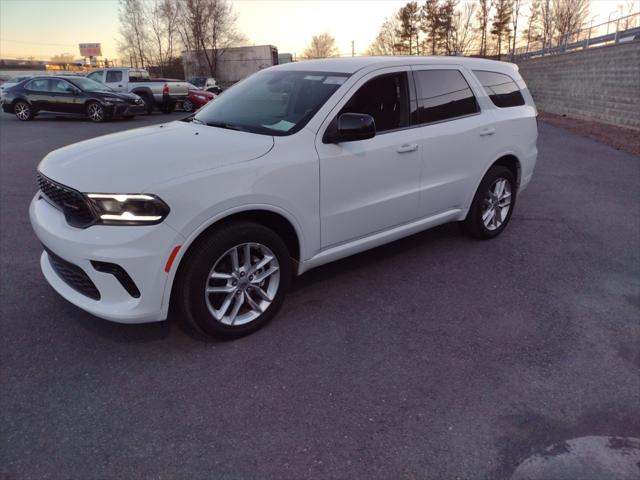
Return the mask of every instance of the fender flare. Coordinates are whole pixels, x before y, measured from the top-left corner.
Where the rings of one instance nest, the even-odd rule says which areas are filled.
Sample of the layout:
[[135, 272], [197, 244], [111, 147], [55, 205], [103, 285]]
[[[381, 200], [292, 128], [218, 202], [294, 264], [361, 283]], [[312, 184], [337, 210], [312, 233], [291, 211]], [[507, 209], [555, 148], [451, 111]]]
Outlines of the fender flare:
[[267, 211], [280, 215], [288, 221], [293, 227], [299, 243], [301, 257], [304, 250], [305, 241], [302, 229], [299, 223], [293, 215], [287, 210], [281, 207], [270, 204], [246, 204], [239, 206], [230, 208], [218, 213], [212, 217], [203, 222], [191, 232], [187, 236], [181, 235], [185, 239], [180, 247], [174, 259], [170, 270], [167, 274], [162, 300], [161, 311], [162, 315], [161, 318], [166, 318], [168, 314], [174, 282], [178, 271], [186, 254], [197, 238], [211, 226], [233, 215], [245, 212], [258, 211]]

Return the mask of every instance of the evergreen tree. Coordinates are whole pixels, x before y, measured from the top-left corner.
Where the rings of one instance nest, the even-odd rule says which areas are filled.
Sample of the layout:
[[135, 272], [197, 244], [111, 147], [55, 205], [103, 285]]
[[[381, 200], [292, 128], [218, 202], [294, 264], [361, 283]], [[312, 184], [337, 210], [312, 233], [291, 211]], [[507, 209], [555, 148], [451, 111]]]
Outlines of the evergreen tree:
[[511, 31], [510, 23], [512, 12], [512, 5], [511, 0], [495, 0], [495, 7], [496, 10], [493, 18], [491, 34], [497, 38], [498, 55], [501, 55], [501, 51], [502, 41], [506, 36], [508, 41], [508, 36]]
[[420, 29], [426, 34], [427, 38], [425, 41], [425, 49], [428, 48], [430, 55], [436, 55], [437, 53], [439, 26], [439, 6], [438, 4], [439, 0], [426, 0], [426, 2], [423, 6], [421, 12], [421, 20]]
[[396, 34], [399, 40], [396, 49], [401, 54], [406, 54], [410, 55], [414, 54], [414, 46], [415, 48], [415, 53], [419, 54], [419, 9], [416, 1], [408, 3], [398, 11], [397, 16], [399, 22], [399, 26], [396, 30]]

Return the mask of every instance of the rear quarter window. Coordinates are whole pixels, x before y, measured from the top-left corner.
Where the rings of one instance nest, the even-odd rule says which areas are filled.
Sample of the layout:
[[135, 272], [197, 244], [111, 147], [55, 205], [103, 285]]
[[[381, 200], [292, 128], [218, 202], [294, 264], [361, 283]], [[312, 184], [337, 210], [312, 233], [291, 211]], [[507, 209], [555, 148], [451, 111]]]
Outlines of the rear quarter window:
[[481, 83], [485, 91], [491, 100], [497, 107], [502, 108], [514, 107], [524, 105], [525, 101], [515, 81], [508, 75], [495, 72], [485, 71], [474, 71], [473, 72]]

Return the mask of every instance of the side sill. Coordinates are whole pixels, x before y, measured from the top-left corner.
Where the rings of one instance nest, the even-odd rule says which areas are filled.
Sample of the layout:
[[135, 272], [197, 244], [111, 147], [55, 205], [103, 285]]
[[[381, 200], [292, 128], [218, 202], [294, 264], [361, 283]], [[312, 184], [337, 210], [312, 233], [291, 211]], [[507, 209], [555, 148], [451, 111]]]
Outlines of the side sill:
[[376, 247], [405, 237], [450, 221], [459, 220], [462, 209], [453, 209], [425, 218], [424, 218], [364, 237], [328, 248], [320, 252], [306, 261], [300, 263], [298, 267], [298, 275], [314, 268]]

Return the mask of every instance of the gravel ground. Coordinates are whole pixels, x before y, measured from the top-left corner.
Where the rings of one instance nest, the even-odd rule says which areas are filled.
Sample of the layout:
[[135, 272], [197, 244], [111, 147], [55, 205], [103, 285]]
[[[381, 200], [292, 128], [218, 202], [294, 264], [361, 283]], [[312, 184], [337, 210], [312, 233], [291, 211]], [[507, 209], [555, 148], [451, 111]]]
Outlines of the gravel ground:
[[4, 114], [0, 119], [0, 328], [0, 477], [8, 479], [257, 479], [268, 478], [293, 479], [509, 479], [516, 471], [528, 473], [539, 457], [566, 450], [551, 445], [593, 445], [577, 438], [640, 437], [640, 158], [542, 122], [540, 126], [539, 163], [531, 185], [520, 197], [511, 224], [500, 238], [482, 243], [462, 236], [455, 225], [447, 225], [312, 271], [298, 279], [279, 316], [264, 330], [235, 342], [204, 341], [190, 336], [172, 322], [128, 327], [97, 319], [63, 301], [45, 282], [37, 265], [41, 248], [31, 231], [26, 211], [35, 189], [35, 167], [47, 151], [85, 138], [168, 119], [161, 115], [102, 125], [45, 116], [25, 125]]
[[640, 131], [606, 124], [600, 122], [571, 118], [551, 113], [544, 112], [540, 112], [540, 119], [552, 125], [566, 129], [576, 134], [591, 138], [620, 150], [636, 155], [640, 155]]

